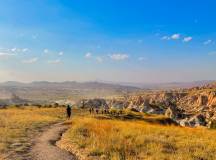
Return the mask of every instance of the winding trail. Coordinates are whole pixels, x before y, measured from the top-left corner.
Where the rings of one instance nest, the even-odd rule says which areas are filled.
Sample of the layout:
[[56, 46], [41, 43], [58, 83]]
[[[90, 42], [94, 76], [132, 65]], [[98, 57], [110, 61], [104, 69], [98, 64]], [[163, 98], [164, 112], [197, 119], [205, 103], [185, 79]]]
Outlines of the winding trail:
[[62, 124], [63, 123], [59, 123], [54, 125], [53, 125], [43, 132], [42, 133], [38, 138], [36, 138], [33, 146], [31, 150], [31, 160], [77, 160], [77, 158], [75, 156], [64, 150], [62, 150], [56, 146], [56, 142], [61, 139], [62, 134], [66, 131], [68, 127], [67, 126]]

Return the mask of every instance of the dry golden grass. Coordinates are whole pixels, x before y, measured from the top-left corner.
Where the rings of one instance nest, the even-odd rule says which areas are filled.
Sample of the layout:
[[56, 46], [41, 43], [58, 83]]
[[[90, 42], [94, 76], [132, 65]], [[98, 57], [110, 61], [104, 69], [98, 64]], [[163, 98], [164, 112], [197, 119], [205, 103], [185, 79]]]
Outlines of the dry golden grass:
[[10, 151], [22, 152], [28, 148], [31, 144], [30, 142], [31, 140], [31, 136], [33, 136], [34, 131], [39, 130], [44, 126], [62, 120], [64, 116], [64, 109], [62, 108], [45, 108], [29, 107], [25, 107], [23, 108], [18, 109], [20, 108], [1, 109], [0, 112], [0, 160], [2, 155], [3, 158], [3, 153], [7, 153]]
[[[77, 116], [73, 118], [71, 127], [64, 135], [60, 143], [60, 146], [70, 151], [83, 154], [84, 159], [91, 159], [120, 160], [158, 160], [216, 160], [216, 131], [203, 128], [184, 128], [171, 125], [164, 125], [153, 123], [156, 122], [160, 122], [161, 117], [144, 115], [145, 119], [135, 120], [106, 119], [110, 117], [102, 116]], [[151, 118], [151, 122], [147, 120]]]

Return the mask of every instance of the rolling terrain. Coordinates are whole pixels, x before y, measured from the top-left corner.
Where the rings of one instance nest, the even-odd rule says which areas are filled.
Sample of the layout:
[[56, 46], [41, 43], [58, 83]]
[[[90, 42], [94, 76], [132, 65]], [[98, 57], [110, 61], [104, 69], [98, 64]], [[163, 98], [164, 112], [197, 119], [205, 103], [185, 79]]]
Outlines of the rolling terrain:
[[60, 100], [70, 99], [75, 101], [81, 98], [85, 98], [100, 97], [120, 95], [140, 90], [140, 89], [136, 87], [126, 86], [114, 84], [110, 84], [94, 82], [86, 82], [82, 83], [76, 82], [46, 82], [44, 81], [42, 82], [23, 83], [17, 82], [9, 82], [1, 83], [0, 86], [0, 102], [3, 106], [5, 104], [10, 105], [14, 104], [33, 103], [48, 103]]
[[8, 81], [10, 82], [0, 83], [0, 105], [8, 105], [29, 103], [36, 104], [41, 104], [59, 101], [60, 100], [65, 100], [78, 101], [79, 99], [86, 98], [113, 97], [131, 94], [132, 93], [136, 94], [144, 91], [159, 90], [167, 90], [179, 88], [189, 88], [197, 86], [201, 86], [210, 82], [208, 81], [202, 81], [183, 83], [172, 83], [150, 84], [146, 84], [124, 83], [118, 83], [120, 84], [109, 82], [77, 82], [73, 81], [61, 82], [53, 82], [41, 81], [28, 83], [24, 83], [12, 81]]
[[90, 99], [84, 100], [78, 103], [78, 106], [89, 107], [101, 108], [101, 106], [108, 108], [117, 109], [117, 110], [128, 109], [138, 112], [142, 112], [150, 114], [159, 114], [168, 116], [182, 126], [188, 126], [192, 127], [199, 126], [206, 126], [210, 127], [216, 123], [216, 83], [214, 82], [198, 87], [195, 87], [187, 89], [186, 88], [169, 90], [152, 90], [144, 91], [133, 93], [127, 95], [103, 99]]
[[[168, 160], [175, 159], [195, 160], [200, 159], [211, 160], [215, 160], [215, 129], [216, 83], [215, 82], [187, 89], [165, 90], [150, 90], [144, 91], [135, 89], [123, 94], [96, 98], [86, 97], [80, 100], [73, 106], [72, 115], [72, 119], [65, 119], [65, 109], [63, 105], [61, 108], [52, 105], [48, 107], [42, 106], [20, 106], [18, 107], [10, 106], [0, 109], [0, 119], [2, 123], [0, 126], [0, 159], [9, 160], [16, 159], [22, 160], [27, 159], [38, 160], [47, 160], [62, 157], [66, 160], [72, 159], [89, 160], [127, 160], [140, 159], [157, 160], [164, 159]], [[20, 97], [13, 95], [15, 100], [24, 101]], [[94, 112], [89, 113], [89, 107], [94, 108]], [[108, 110], [105, 113], [104, 109]]]

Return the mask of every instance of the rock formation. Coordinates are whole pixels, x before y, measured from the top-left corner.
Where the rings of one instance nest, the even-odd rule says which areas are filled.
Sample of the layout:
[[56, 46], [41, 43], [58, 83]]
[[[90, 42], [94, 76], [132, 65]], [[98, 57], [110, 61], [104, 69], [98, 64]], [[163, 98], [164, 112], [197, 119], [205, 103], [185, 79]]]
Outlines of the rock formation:
[[106, 106], [110, 108], [122, 109], [127, 108], [139, 112], [143, 112], [151, 114], [163, 114], [180, 124], [178, 125], [185, 126], [193, 127], [202, 126], [213, 126], [209, 124], [216, 123], [216, 83], [213, 83], [213, 85], [208, 85], [201, 87], [197, 87], [189, 89], [184, 89], [168, 91], [155, 91], [145, 92], [142, 94], [136, 95], [129, 95], [126, 97], [120, 97], [113, 99], [95, 99], [85, 100], [85, 106], [89, 106], [96, 107]]

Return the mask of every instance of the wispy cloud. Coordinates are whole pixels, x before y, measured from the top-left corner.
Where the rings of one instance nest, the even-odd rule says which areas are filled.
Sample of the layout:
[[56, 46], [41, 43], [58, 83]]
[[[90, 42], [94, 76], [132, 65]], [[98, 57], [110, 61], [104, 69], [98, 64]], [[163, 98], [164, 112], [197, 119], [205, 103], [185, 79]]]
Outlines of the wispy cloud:
[[96, 57], [96, 61], [99, 63], [102, 63], [103, 62], [103, 58], [99, 57]]
[[178, 33], [176, 33], [170, 36], [164, 36], [160, 39], [165, 40], [178, 40], [182, 39], [183, 42], [189, 42], [194, 38], [190, 36], [189, 36], [182, 38], [181, 39], [182, 35]]
[[209, 39], [209, 40], [203, 42], [204, 45], [207, 45], [212, 43], [213, 41]]
[[62, 51], [56, 51], [46, 48], [44, 50], [43, 48], [43, 53], [46, 55], [50, 55], [57, 56], [55, 55], [62, 56], [64, 55], [64, 52]]
[[19, 53], [24, 52], [22, 53], [29, 51], [29, 49], [27, 48], [19, 48], [13, 47], [15, 48], [7, 49], [8, 50], [6, 51]]
[[0, 59], [6, 59], [12, 57], [10, 56], [15, 56], [17, 54], [13, 53], [1, 52], [0, 53]]
[[16, 48], [12, 48], [11, 51], [14, 52], [18, 51], [18, 49]]
[[125, 54], [119, 54], [121, 53], [117, 54], [113, 54], [108, 56], [113, 60], [118, 61], [120, 61], [125, 60], [129, 58], [129, 55]]
[[90, 59], [92, 57], [92, 53], [88, 52], [85, 54], [85, 58], [88, 59]]
[[176, 40], [180, 39], [180, 37], [181, 35], [177, 33], [175, 34], [173, 34], [170, 38], [174, 40]]
[[175, 34], [174, 34], [170, 36], [164, 36], [160, 39], [165, 40], [176, 40], [180, 39], [181, 35], [177, 33]]
[[34, 58], [23, 60], [22, 63], [29, 64], [35, 63], [39, 60], [37, 59], [39, 58], [35, 57]]
[[61, 60], [60, 59], [56, 59], [54, 60], [50, 60], [49, 59], [48, 64], [60, 64], [61, 62]]
[[138, 61], [144, 61], [148, 59], [144, 57], [140, 57], [139, 56]]
[[170, 37], [168, 36], [164, 36], [160, 39], [165, 40], [170, 40]]
[[24, 48], [23, 47], [22, 52], [26, 52], [30, 50], [28, 48]]
[[43, 51], [46, 55], [49, 51], [48, 49], [44, 49]]
[[194, 38], [190, 37], [185, 37], [183, 40], [183, 42], [188, 42], [192, 40]]
[[61, 51], [57, 54], [60, 56], [61, 56], [65, 53], [62, 51]]
[[22, 53], [24, 53], [30, 50], [27, 48], [19, 48], [13, 47], [15, 48], [0, 48], [0, 58], [2, 59], [9, 58], [13, 56], [16, 56]]

